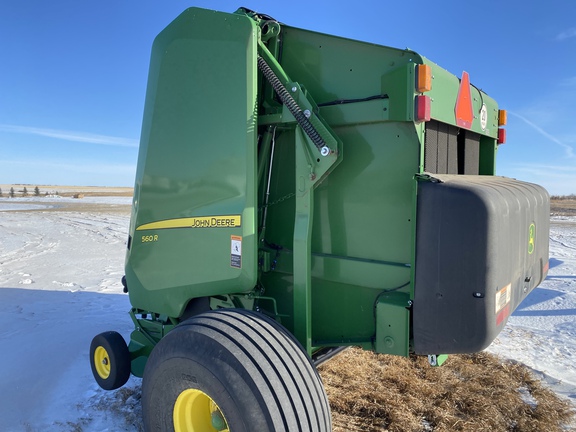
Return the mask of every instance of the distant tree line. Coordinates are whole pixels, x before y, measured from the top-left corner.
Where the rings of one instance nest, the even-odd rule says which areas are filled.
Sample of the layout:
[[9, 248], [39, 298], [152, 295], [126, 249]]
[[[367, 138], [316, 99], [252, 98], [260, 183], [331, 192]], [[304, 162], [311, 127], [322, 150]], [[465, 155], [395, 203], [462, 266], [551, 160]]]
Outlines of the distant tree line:
[[552, 195], [551, 198], [553, 200], [576, 200], [576, 194], [572, 194], [568, 195]]
[[[22, 197], [25, 197], [29, 195], [29, 193], [27, 187], [23, 187], [22, 191], [18, 191]], [[17, 192], [14, 189], [14, 187], [11, 187], [9, 191], [8, 195], [11, 199], [15, 197]], [[39, 188], [37, 185], [34, 189], [33, 195], [38, 197], [41, 193]], [[0, 187], [0, 197], [4, 196], [2, 189]], [[46, 191], [46, 195], [48, 194]]]

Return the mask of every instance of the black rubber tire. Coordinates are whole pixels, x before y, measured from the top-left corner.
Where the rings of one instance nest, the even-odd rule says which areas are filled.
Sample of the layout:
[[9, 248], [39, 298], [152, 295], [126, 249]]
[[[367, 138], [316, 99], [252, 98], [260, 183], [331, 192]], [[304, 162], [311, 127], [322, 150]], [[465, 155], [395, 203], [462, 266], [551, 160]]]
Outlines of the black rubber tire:
[[155, 432], [173, 430], [173, 412], [176, 399], [186, 389], [197, 389], [209, 396], [218, 406], [228, 424], [229, 429], [234, 432], [261, 432], [302, 431], [331, 432], [331, 414], [326, 394], [321, 379], [311, 361], [298, 342], [286, 329], [273, 320], [259, 313], [240, 309], [225, 309], [203, 313], [188, 319], [173, 330], [159, 342], [150, 355], [144, 371], [142, 391], [142, 407], [145, 432]]
[[[95, 379], [101, 388], [108, 390], [114, 390], [124, 385], [129, 380], [131, 369], [131, 357], [127, 346], [122, 336], [118, 333], [114, 331], [108, 331], [95, 336], [92, 341], [90, 347], [90, 359], [91, 369]], [[95, 363], [95, 356], [97, 348], [102, 348], [106, 350], [107, 356], [106, 361], [109, 362], [109, 374], [106, 378], [99, 374]]]

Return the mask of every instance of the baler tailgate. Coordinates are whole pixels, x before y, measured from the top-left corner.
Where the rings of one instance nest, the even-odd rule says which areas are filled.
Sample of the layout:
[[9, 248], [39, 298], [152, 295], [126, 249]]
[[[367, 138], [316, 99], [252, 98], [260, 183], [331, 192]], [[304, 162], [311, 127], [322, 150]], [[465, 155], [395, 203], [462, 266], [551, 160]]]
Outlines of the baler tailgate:
[[414, 321], [414, 350], [419, 354], [458, 353], [479, 351], [488, 346], [504, 326], [508, 317], [528, 294], [545, 278], [548, 266], [549, 199], [546, 191], [540, 186], [507, 178], [488, 176], [435, 175], [419, 182], [418, 201]]

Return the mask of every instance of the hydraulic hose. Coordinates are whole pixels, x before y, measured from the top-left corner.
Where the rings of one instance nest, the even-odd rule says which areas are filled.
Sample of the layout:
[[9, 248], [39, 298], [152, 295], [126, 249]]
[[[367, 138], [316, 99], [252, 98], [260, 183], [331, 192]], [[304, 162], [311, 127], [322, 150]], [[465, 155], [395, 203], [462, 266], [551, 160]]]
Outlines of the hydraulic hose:
[[287, 108], [318, 149], [324, 154], [326, 146], [325, 142], [315, 128], [308, 119], [304, 113], [271, 68], [262, 57], [258, 54], [257, 63], [259, 68], [265, 77], [277, 94], [282, 102]]

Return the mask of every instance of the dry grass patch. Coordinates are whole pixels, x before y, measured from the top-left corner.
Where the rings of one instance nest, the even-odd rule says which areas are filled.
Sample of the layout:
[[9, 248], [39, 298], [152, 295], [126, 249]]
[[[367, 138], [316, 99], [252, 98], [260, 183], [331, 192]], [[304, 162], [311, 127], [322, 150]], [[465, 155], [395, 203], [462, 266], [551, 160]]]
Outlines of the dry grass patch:
[[557, 216], [576, 216], [576, 195], [569, 195], [571, 196], [559, 197], [551, 197], [551, 214]]
[[571, 405], [543, 386], [525, 366], [502, 360], [486, 352], [470, 355], [452, 355], [442, 367], [436, 368], [430, 367], [425, 357], [414, 357], [406, 358], [376, 354], [358, 349], [349, 349], [319, 368], [330, 402], [333, 420], [334, 432], [363, 431], [419, 432], [432, 431], [491, 431], [543, 431], [550, 432], [566, 430], [566, 425], [573, 420], [574, 414]]

